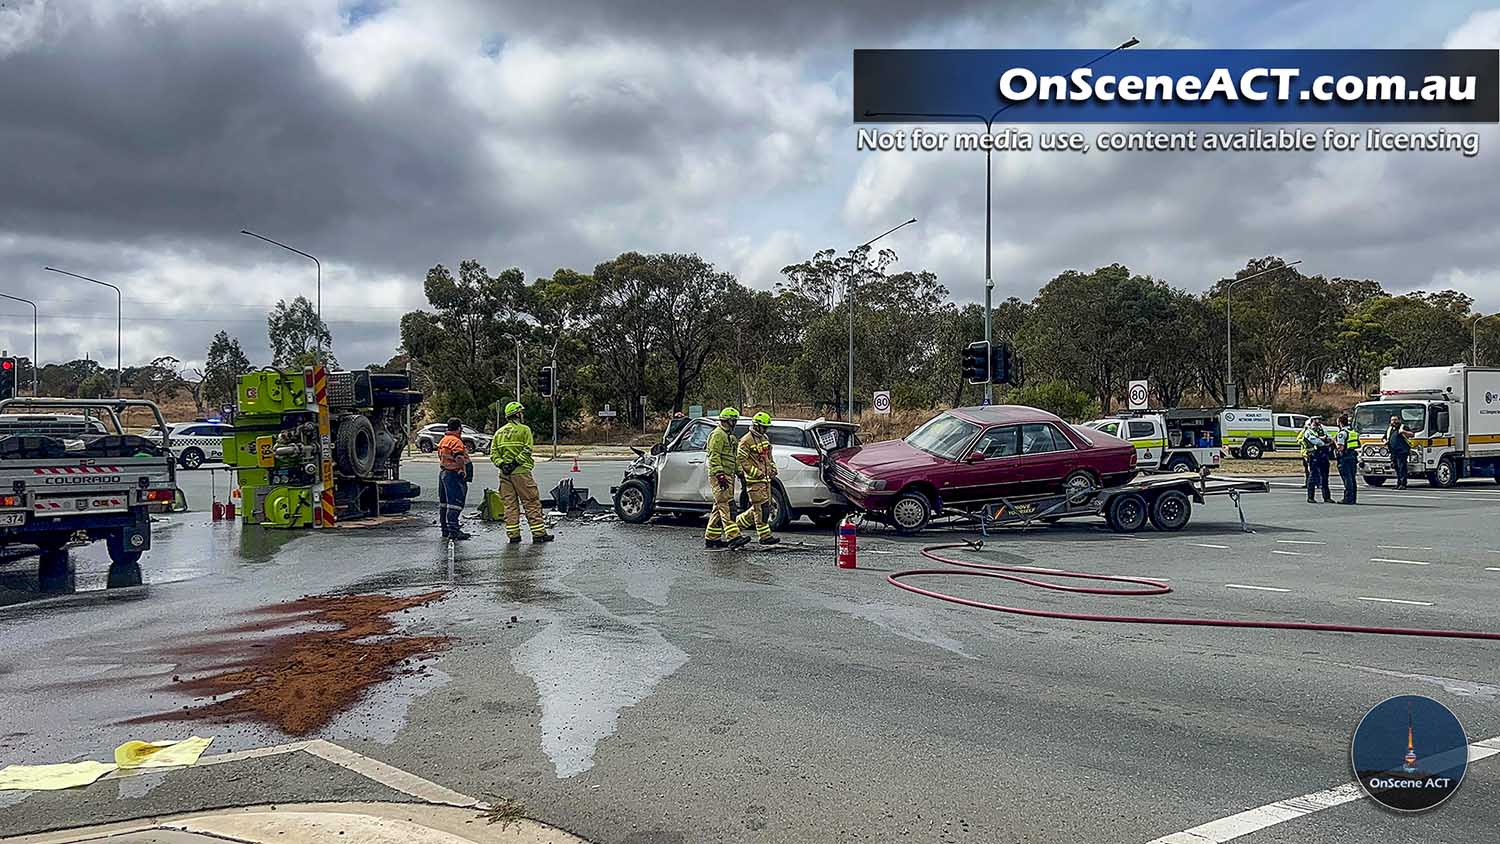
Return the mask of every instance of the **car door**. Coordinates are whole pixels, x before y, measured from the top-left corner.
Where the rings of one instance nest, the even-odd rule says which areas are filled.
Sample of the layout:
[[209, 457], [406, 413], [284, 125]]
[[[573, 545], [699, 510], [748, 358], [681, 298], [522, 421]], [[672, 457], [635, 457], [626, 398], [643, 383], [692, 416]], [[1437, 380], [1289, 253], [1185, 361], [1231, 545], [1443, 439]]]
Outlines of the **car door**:
[[1295, 439], [1299, 426], [1294, 425], [1292, 416], [1288, 414], [1275, 414], [1274, 419], [1274, 438], [1276, 450], [1291, 449], [1296, 447]]
[[1077, 463], [1077, 451], [1071, 442], [1049, 423], [1028, 423], [1020, 426], [1020, 454], [1016, 471], [1017, 481], [1025, 493], [1050, 493], [1061, 489], [1063, 480]]
[[999, 425], [983, 429], [974, 442], [942, 477], [939, 492], [945, 502], [959, 503], [989, 500], [996, 497], [1017, 494], [1020, 426], [1014, 425]]
[[1124, 424], [1125, 436], [1137, 450], [1138, 468], [1144, 471], [1158, 468], [1161, 464], [1165, 442], [1165, 433], [1155, 421], [1147, 419], [1129, 419]]
[[225, 425], [213, 425], [212, 437], [208, 440], [209, 444], [206, 449], [208, 459], [214, 462], [222, 462], [224, 457], [224, 441], [233, 435], [233, 427]]
[[658, 468], [656, 496], [659, 501], [705, 504], [711, 500], [706, 468], [706, 447], [709, 435], [714, 427], [712, 423], [695, 421], [670, 445]]

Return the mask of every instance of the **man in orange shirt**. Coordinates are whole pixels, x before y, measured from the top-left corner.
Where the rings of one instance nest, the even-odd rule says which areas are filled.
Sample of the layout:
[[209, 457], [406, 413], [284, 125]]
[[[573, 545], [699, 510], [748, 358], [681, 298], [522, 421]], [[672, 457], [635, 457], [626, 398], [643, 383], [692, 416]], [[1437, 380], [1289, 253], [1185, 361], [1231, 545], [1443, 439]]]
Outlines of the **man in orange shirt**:
[[446, 434], [439, 443], [437, 449], [440, 464], [439, 491], [440, 524], [443, 538], [455, 540], [465, 540], [472, 537], [459, 527], [459, 518], [465, 503], [468, 484], [473, 472], [470, 456], [461, 437], [462, 423], [458, 417], [448, 419]]

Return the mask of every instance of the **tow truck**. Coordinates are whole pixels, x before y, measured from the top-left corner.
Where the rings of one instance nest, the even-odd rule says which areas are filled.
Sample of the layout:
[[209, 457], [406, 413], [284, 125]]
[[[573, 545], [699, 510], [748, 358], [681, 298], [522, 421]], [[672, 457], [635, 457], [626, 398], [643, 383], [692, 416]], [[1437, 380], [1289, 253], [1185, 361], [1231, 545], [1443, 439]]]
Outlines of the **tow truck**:
[[151, 514], [187, 510], [186, 499], [177, 486], [169, 439], [159, 443], [126, 432], [120, 417], [129, 409], [145, 409], [164, 430], [166, 424], [156, 403], [146, 400], [114, 399], [13, 398], [0, 401], [0, 414], [7, 422], [0, 434], [0, 546], [31, 543], [40, 549], [39, 579], [44, 589], [67, 589], [70, 578], [66, 546], [81, 536], [91, 541], [104, 540], [111, 560], [109, 587], [140, 585], [140, 558], [151, 546]]

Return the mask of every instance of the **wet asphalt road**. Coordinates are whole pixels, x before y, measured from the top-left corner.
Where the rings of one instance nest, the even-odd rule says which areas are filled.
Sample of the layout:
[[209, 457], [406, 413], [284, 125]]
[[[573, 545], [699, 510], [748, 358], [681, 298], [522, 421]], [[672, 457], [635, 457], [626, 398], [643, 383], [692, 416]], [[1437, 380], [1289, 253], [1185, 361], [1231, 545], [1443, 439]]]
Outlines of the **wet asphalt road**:
[[[1367, 708], [1394, 693], [1425, 693], [1453, 707], [1473, 741], [1500, 734], [1500, 645], [1485, 642], [1272, 631], [1093, 624], [984, 613], [907, 594], [884, 583], [888, 570], [923, 566], [915, 542], [874, 530], [863, 535], [860, 570], [833, 569], [831, 538], [806, 526], [787, 534], [804, 548], [707, 554], [695, 526], [567, 522], [553, 546], [508, 546], [493, 528], [449, 552], [436, 538], [435, 507], [424, 501], [406, 524], [311, 534], [262, 534], [188, 513], [163, 524], [144, 564], [148, 587], [18, 603], [0, 611], [0, 763], [102, 758], [125, 739], [215, 735], [214, 753], [286, 742], [294, 738], [257, 723], [121, 724], [125, 719], [202, 704], [172, 691], [169, 677], [205, 669], [166, 652], [240, 622], [244, 612], [311, 593], [448, 591], [444, 600], [400, 616], [404, 631], [456, 637], [427, 670], [380, 686], [315, 734], [468, 794], [517, 797], [531, 815], [598, 841], [1014, 841], [1143, 842], [1243, 810], [1349, 782], [1348, 737]], [[1364, 490], [1360, 508], [1308, 504], [1288, 486], [1244, 500], [1255, 534], [1242, 534], [1229, 502], [1211, 501], [1184, 532], [1119, 538], [1086, 521], [993, 540], [982, 557], [999, 562], [1168, 578], [1175, 592], [1154, 598], [1086, 597], [955, 578], [943, 581], [959, 594], [1035, 607], [1140, 614], [1257, 618], [1500, 630], [1495, 608], [1500, 587], [1500, 486], [1473, 481], [1453, 490]], [[13, 832], [209, 805], [358, 797], [373, 787], [330, 765], [260, 763], [242, 774], [232, 765], [26, 797], [0, 792], [0, 831]], [[1500, 823], [1500, 759], [1476, 763], [1458, 796], [1434, 814], [1395, 817], [1359, 800], [1236, 839], [1249, 842], [1480, 841]], [[77, 551], [80, 590], [103, 585], [102, 548]], [[575, 478], [606, 493], [622, 464], [587, 464]], [[24, 575], [14, 563], [0, 574], [24, 592]]]

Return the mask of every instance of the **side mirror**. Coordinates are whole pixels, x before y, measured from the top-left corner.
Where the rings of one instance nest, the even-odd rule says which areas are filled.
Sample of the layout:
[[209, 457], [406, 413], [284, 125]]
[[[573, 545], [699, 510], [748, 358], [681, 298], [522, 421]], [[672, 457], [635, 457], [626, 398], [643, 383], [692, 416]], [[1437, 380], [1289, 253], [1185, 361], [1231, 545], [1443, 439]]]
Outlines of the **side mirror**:
[[1449, 429], [1449, 412], [1447, 408], [1439, 408], [1435, 414], [1434, 427], [1435, 433], [1448, 433]]
[[656, 443], [651, 446], [650, 453], [654, 455], [659, 455], [665, 452], [667, 447], [662, 443]]
[[170, 512], [177, 513], [188, 512], [188, 503], [185, 493], [180, 488], [175, 490], [173, 501], [170, 508]]
[[973, 451], [965, 458], [965, 462], [970, 463], [978, 462], [986, 459], [986, 455], [982, 452], [978, 451]]

